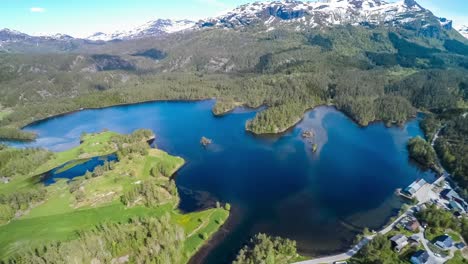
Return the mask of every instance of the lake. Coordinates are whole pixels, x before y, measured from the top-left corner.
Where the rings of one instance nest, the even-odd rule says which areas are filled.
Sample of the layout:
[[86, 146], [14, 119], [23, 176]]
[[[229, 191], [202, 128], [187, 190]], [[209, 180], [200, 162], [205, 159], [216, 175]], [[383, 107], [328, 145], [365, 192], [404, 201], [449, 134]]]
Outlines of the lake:
[[[232, 203], [234, 213], [227, 236], [211, 250], [206, 259], [206, 263], [226, 263], [232, 260], [237, 252], [252, 235], [260, 232], [287, 237], [297, 241], [299, 251], [306, 255], [321, 255], [339, 251], [350, 246], [355, 235], [365, 227], [376, 229], [386, 223], [390, 217], [396, 214], [403, 202], [394, 194], [396, 188], [403, 188], [420, 177], [433, 182], [433, 174], [422, 171], [408, 161], [406, 143], [410, 137], [422, 136], [418, 117], [401, 127], [386, 128], [382, 122], [362, 128], [333, 107], [319, 107], [306, 113], [302, 122], [283, 135], [263, 137], [255, 136], [245, 131], [245, 122], [255, 116], [256, 111], [242, 108], [222, 117], [214, 117], [210, 111], [215, 101], [209, 100], [197, 102], [157, 102], [82, 111], [50, 119], [30, 125], [24, 129], [38, 133], [38, 140], [21, 146], [44, 147], [58, 152], [78, 145], [80, 136], [83, 132], [90, 133], [107, 129], [121, 133], [129, 133], [140, 128], [152, 129], [157, 135], [154, 145], [172, 154], [183, 157], [188, 163], [175, 175], [181, 198], [180, 210], [188, 212], [214, 205], [216, 201]], [[302, 131], [311, 129], [315, 132], [312, 141], [318, 145], [317, 153], [313, 153], [309, 142], [302, 138]], [[212, 139], [214, 143], [205, 149], [199, 144], [202, 136]]]

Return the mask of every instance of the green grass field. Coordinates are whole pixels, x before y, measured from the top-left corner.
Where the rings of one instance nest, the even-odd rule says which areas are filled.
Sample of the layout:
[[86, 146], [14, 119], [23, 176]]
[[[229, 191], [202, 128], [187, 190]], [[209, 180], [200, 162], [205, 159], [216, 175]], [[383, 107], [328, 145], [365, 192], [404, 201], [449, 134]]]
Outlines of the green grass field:
[[0, 184], [0, 193], [3, 194], [9, 194], [17, 191], [22, 189], [31, 188], [37, 183], [37, 178], [29, 176], [17, 176], [11, 180], [10, 183], [6, 184]]

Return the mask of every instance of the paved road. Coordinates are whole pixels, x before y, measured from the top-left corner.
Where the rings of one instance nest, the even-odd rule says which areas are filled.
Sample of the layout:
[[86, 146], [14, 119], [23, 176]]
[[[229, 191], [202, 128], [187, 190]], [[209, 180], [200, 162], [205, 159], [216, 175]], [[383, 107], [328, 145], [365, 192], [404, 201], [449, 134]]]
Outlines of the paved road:
[[[336, 255], [319, 258], [304, 261], [295, 263], [296, 264], [315, 264], [332, 263], [349, 259], [353, 256], [376, 236], [374, 235], [363, 238], [358, 244], [357, 244], [352, 248], [346, 252]], [[377, 233], [383, 235], [391, 231], [398, 222], [403, 218], [413, 213], [413, 208], [410, 208], [390, 224]]]
[[325, 257], [309, 260], [304, 261], [296, 263], [294, 264], [316, 264], [329, 263], [333, 263], [339, 261], [346, 260], [350, 258], [356, 254], [359, 250], [372, 240], [373, 236], [369, 238], [367, 237], [362, 240], [350, 250], [344, 253], [339, 254], [332, 256]]
[[445, 124], [444, 126], [440, 127], [436, 132], [433, 137], [432, 141], [431, 142], [431, 146], [434, 147], [436, 140], [437, 140], [442, 129], [445, 128]]

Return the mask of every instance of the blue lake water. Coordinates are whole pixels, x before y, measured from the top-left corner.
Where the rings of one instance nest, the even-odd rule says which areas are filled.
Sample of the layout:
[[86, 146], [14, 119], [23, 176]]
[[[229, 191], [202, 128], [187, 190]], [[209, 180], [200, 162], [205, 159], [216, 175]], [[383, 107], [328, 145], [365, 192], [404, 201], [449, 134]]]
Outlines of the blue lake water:
[[106, 161], [110, 162], [117, 161], [117, 154], [111, 154], [111, 155], [100, 157], [96, 157], [88, 159], [77, 161], [72, 161], [64, 164], [48, 172], [43, 175], [43, 181], [46, 186], [53, 184], [59, 179], [68, 179], [70, 180], [76, 177], [85, 175], [87, 171], [91, 172], [98, 166], [102, 166]]
[[[245, 131], [245, 122], [255, 116], [256, 112], [245, 109], [239, 109], [222, 117], [215, 117], [210, 113], [215, 101], [196, 102], [158, 102], [83, 111], [50, 119], [28, 126], [26, 130], [38, 133], [38, 140], [25, 146], [45, 147], [57, 152], [78, 145], [81, 132], [97, 132], [107, 129], [122, 133], [129, 133], [140, 128], [152, 129], [157, 135], [155, 145], [171, 154], [183, 157], [188, 163], [177, 173], [176, 181], [181, 197], [180, 209], [189, 212], [213, 205], [216, 200], [232, 203], [234, 209], [234, 224], [228, 227], [229, 233], [208, 255], [205, 263], [224, 263], [230, 260], [251, 235], [261, 232], [296, 239], [300, 253], [308, 255], [320, 255], [338, 251], [350, 246], [355, 234], [364, 227], [378, 228], [397, 212], [403, 201], [394, 195], [395, 189], [405, 187], [419, 177], [433, 181], [433, 174], [423, 172], [409, 162], [406, 143], [409, 138], [422, 135], [417, 118], [402, 127], [387, 128], [379, 122], [363, 129], [332, 107], [320, 107], [306, 113], [303, 121], [285, 134], [273, 137], [257, 137]], [[304, 129], [312, 129], [316, 134], [313, 140], [319, 146], [316, 153], [312, 153], [311, 146], [301, 135]], [[212, 139], [214, 143], [205, 149], [199, 143], [202, 136]]]

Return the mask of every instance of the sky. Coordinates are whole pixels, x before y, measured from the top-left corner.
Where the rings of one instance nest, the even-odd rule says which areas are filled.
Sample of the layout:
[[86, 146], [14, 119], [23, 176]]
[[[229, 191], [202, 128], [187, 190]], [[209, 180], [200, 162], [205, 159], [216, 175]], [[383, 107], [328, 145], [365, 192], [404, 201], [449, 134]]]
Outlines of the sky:
[[[149, 21], [161, 18], [197, 20], [218, 15], [234, 8], [239, 5], [255, 1], [243, 0], [0, 0], [0, 28], [8, 28], [34, 35], [51, 35], [57, 33], [69, 34], [75, 37], [85, 37], [97, 32], [104, 32], [108, 33], [120, 30], [127, 30], [144, 24]], [[454, 20], [455, 25], [468, 25], [468, 0], [417, 0], [418, 3], [434, 12], [437, 16], [446, 17]]]

